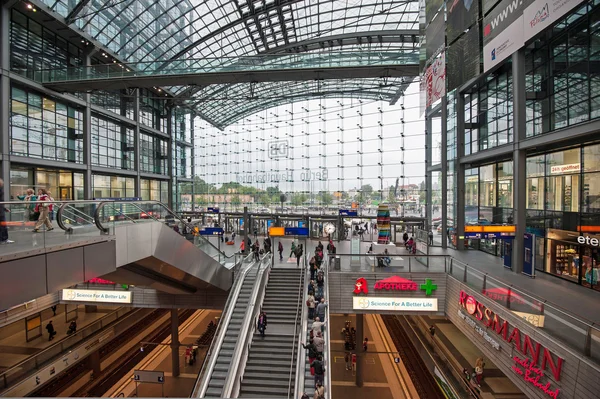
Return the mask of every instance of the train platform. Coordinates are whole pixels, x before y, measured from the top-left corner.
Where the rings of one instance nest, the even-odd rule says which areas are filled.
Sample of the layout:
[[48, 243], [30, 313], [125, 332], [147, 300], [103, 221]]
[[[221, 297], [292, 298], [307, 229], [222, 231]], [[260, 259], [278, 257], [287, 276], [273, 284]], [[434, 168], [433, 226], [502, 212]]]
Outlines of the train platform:
[[[413, 320], [420, 331], [421, 338], [425, 340], [428, 349], [440, 359], [444, 360], [444, 364], [454, 370], [453, 375], [461, 379], [464, 387], [471, 390], [481, 399], [524, 399], [528, 397], [520, 391], [505, 374], [494, 365], [493, 359], [486, 358], [468, 338], [452, 323], [444, 317], [434, 316], [414, 316]], [[467, 380], [462, 372], [463, 368], [472, 373], [478, 357], [483, 357], [485, 363], [483, 378], [479, 387], [474, 380]], [[432, 337], [429, 331], [430, 326], [435, 326], [435, 332]]]
[[395, 363], [393, 343], [378, 315], [364, 315], [364, 337], [369, 337], [369, 349], [360, 359], [363, 372], [363, 387], [356, 387], [356, 371], [346, 369], [344, 345], [342, 330], [345, 326], [346, 321], [350, 321], [352, 326], [356, 326], [356, 315], [330, 315], [331, 329], [330, 327], [331, 356], [332, 360], [330, 369], [332, 385], [332, 397], [342, 397], [350, 399], [361, 399], [369, 397], [376, 397], [380, 399], [396, 399], [417, 398], [416, 390], [412, 384], [402, 363]]
[[[50, 347], [57, 344], [63, 339], [67, 337], [67, 331], [75, 312], [77, 316], [77, 329], [80, 330], [117, 309], [116, 307], [103, 306], [93, 307], [80, 305], [74, 308], [71, 304], [68, 313], [69, 321], [66, 321], [67, 317], [65, 313], [66, 305], [57, 305], [55, 316], [50, 308], [41, 312], [41, 321], [38, 327], [34, 330], [29, 332], [29, 342], [27, 337], [25, 320], [19, 320], [4, 327], [0, 328], [0, 374]], [[45, 327], [51, 320], [57, 333], [54, 339], [50, 341]]]
[[180, 373], [179, 377], [173, 377], [171, 355], [170, 338], [163, 341], [163, 345], [159, 345], [143, 360], [135, 366], [134, 370], [160, 371], [164, 372], [165, 380], [164, 384], [144, 383], [136, 383], [133, 379], [133, 371], [123, 378], [109, 390], [105, 396], [114, 397], [190, 397], [206, 355], [208, 347], [199, 347], [195, 364], [186, 363], [186, 351], [188, 347], [192, 346], [205, 331], [211, 321], [217, 324], [221, 311], [198, 310], [190, 319], [180, 325], [179, 332], [179, 363]]

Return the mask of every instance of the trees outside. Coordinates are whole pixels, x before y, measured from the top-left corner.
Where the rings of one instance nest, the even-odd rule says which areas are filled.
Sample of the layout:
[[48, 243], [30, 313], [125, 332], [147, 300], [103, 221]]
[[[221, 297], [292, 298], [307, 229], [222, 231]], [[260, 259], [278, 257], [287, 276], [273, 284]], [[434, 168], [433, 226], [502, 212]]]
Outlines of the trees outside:
[[291, 201], [292, 205], [297, 206], [303, 205], [307, 200], [309, 198], [303, 193], [293, 193], [291, 199]]
[[333, 195], [326, 191], [320, 191], [317, 197], [317, 200], [320, 204], [324, 206], [328, 206], [332, 204], [333, 202]]

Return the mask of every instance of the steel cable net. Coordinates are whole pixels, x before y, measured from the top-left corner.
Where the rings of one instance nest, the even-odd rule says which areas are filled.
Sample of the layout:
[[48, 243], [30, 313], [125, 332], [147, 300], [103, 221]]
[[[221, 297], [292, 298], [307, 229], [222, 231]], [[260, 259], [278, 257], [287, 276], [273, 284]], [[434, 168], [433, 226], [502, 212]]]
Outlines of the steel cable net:
[[251, 211], [274, 212], [280, 209], [280, 195], [285, 194], [287, 198], [283, 211], [336, 213], [339, 208], [356, 207], [366, 212], [374, 212], [380, 203], [389, 204], [392, 214], [419, 215], [425, 199], [425, 130], [418, 106], [418, 82], [408, 87], [395, 105], [391, 105], [381, 98], [375, 100], [358, 98], [321, 98], [277, 106], [255, 113], [221, 130], [202, 120], [195, 141], [195, 167], [198, 190], [185, 203], [194, 203], [197, 207], [218, 206], [225, 211], [236, 211], [247, 205]]

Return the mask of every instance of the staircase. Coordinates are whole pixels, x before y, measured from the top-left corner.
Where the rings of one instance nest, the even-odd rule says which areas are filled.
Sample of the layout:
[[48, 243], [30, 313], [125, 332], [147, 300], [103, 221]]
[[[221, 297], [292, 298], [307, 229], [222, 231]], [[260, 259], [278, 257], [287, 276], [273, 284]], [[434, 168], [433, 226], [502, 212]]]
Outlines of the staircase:
[[[294, 390], [297, 346], [294, 350], [294, 325], [299, 319], [303, 303], [298, 308], [298, 301], [302, 300], [298, 293], [303, 283], [303, 270], [297, 269], [273, 268], [270, 273], [269, 281], [266, 290], [262, 310], [267, 314], [268, 324], [265, 338], [261, 337], [258, 332], [254, 335], [245, 369], [239, 397], [243, 398], [260, 397], [288, 397], [288, 390], [291, 381], [291, 394], [293, 398]], [[290, 381], [290, 366], [292, 370]]]
[[221, 398], [225, 381], [229, 372], [234, 349], [240, 333], [241, 324], [242, 324], [256, 279], [256, 271], [257, 265], [250, 268], [244, 280], [238, 297], [220, 350], [217, 359], [206, 393], [204, 397], [209, 398]]

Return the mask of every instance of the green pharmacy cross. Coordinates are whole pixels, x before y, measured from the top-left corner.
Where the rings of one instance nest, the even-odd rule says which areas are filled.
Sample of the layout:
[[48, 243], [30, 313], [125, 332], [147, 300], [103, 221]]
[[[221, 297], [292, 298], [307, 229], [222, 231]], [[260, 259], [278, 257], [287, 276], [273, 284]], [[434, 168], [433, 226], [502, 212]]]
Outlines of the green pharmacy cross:
[[431, 283], [433, 282], [429, 279], [425, 279], [425, 284], [421, 284], [420, 287], [420, 289], [425, 291], [427, 297], [431, 295], [433, 291], [437, 290], [437, 285]]

